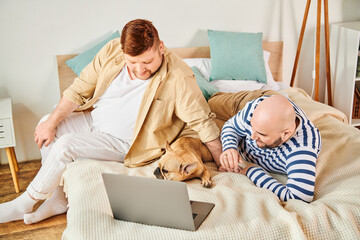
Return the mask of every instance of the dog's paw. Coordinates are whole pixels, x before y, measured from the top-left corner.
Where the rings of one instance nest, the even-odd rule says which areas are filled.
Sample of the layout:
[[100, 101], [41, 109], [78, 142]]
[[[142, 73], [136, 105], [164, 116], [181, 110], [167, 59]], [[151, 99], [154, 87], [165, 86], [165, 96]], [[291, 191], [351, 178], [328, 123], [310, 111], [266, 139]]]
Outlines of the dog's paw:
[[205, 179], [207, 180], [202, 179], [201, 183], [203, 187], [210, 188], [212, 185], [212, 181], [209, 179]]

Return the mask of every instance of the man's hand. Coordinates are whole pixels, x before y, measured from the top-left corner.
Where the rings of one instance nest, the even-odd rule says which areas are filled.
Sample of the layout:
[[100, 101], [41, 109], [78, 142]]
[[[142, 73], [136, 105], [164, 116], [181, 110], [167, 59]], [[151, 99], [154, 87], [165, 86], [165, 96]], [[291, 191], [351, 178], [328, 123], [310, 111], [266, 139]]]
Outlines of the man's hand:
[[219, 171], [234, 172], [238, 173], [242, 170], [241, 169], [238, 165], [239, 163], [243, 163], [243, 160], [240, 154], [237, 149], [227, 149], [227, 150], [223, 152], [220, 156], [220, 160], [221, 166], [219, 167]]
[[50, 115], [48, 119], [38, 125], [35, 130], [34, 136], [34, 140], [37, 144], [39, 149], [44, 145], [47, 146], [54, 140], [56, 132], [56, 129], [60, 122], [72, 112], [78, 108], [77, 104], [72, 102], [64, 97], [63, 96], [52, 114]]
[[49, 119], [41, 123], [36, 127], [34, 135], [34, 140], [38, 146], [39, 150], [43, 145], [47, 146], [54, 140], [56, 132], [56, 127], [50, 123]]

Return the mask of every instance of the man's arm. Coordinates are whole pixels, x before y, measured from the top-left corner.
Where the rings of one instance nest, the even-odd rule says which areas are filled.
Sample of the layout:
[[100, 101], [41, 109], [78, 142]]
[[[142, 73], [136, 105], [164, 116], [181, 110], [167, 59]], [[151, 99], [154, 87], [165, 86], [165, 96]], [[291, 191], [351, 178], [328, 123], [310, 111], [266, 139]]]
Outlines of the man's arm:
[[314, 191], [315, 177], [316, 154], [309, 150], [306, 149], [290, 154], [290, 158], [287, 159], [287, 164], [286, 168], [287, 174], [288, 179], [285, 185], [280, 182], [274, 178], [262, 168], [258, 166], [251, 164], [247, 167], [243, 169], [240, 173], [247, 176], [255, 185], [259, 187], [268, 189], [274, 193], [278, 196], [280, 200], [285, 201], [292, 199], [299, 199], [309, 203], [313, 200]]
[[221, 136], [222, 147], [224, 152], [220, 155], [220, 159], [221, 167], [218, 169], [221, 171], [234, 172], [238, 173], [240, 170], [238, 164], [244, 162], [238, 150], [239, 142], [244, 137], [246, 130], [242, 123], [242, 111], [239, 111], [236, 115], [229, 119], [224, 125], [222, 129]]
[[220, 159], [220, 155], [222, 152], [222, 148], [220, 138], [217, 138], [213, 140], [205, 143], [205, 144], [208, 148], [213, 157], [214, 160], [218, 168], [219, 167], [221, 166]]
[[[222, 147], [221, 143], [220, 138], [216, 139], [212, 141], [204, 143], [207, 146], [211, 153], [216, 164], [219, 169], [219, 171], [225, 172], [235, 172], [239, 173], [240, 169], [237, 164], [242, 162], [242, 158], [237, 149], [229, 149], [223, 153], [222, 152]], [[229, 157], [228, 158], [228, 154], [233, 155]]]
[[55, 136], [56, 132], [56, 128], [65, 117], [66, 117], [72, 112], [78, 108], [78, 105], [63, 97], [62, 97], [57, 106], [51, 115], [50, 115], [48, 119], [41, 123], [35, 128], [34, 139], [40, 149], [44, 143], [45, 146], [47, 146], [52, 142]]
[[79, 77], [75, 78], [74, 82], [63, 92], [63, 96], [59, 102], [56, 108], [53, 112], [48, 119], [41, 123], [36, 127], [34, 135], [35, 137], [34, 139], [40, 149], [44, 143], [46, 147], [52, 142], [55, 136], [56, 132], [56, 128], [64, 118], [66, 118], [70, 113], [74, 111], [80, 106], [85, 105], [84, 99], [92, 98], [99, 78], [99, 73], [102, 68], [102, 61], [108, 57], [109, 53], [113, 46], [117, 44], [118, 40], [114, 39], [108, 43], [97, 53], [92, 62], [85, 67], [82, 71]]

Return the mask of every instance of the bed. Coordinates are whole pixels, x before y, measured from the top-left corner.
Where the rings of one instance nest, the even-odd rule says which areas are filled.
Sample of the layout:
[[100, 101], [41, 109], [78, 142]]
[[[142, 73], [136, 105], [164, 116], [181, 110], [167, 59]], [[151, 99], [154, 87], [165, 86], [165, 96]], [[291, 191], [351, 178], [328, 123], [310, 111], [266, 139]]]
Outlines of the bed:
[[[91, 159], [81, 159], [70, 164], [63, 175], [62, 183], [68, 198], [69, 206], [67, 214], [67, 226], [63, 234], [63, 239], [360, 239], [360, 233], [360, 166], [360, 131], [348, 124], [345, 115], [339, 111], [324, 104], [313, 101], [303, 90], [296, 88], [281, 88], [280, 92], [288, 96], [303, 109], [320, 131], [323, 143], [316, 167], [316, 177], [314, 201], [309, 204], [298, 200], [280, 201], [277, 196], [268, 190], [258, 188], [246, 177], [240, 174], [217, 172], [214, 162], [206, 163], [215, 185], [209, 189], [202, 187], [198, 179], [187, 181], [189, 196], [192, 200], [213, 202], [216, 206], [196, 232], [173, 229], [114, 220], [101, 177], [102, 172], [134, 175], [154, 178], [153, 172], [157, 165], [157, 162], [138, 168], [128, 168], [121, 164], [114, 162], [102, 162]], [[269, 66], [275, 81], [281, 82], [282, 56], [282, 42], [263, 42], [263, 48], [270, 52]], [[65, 65], [65, 61], [75, 55], [57, 55], [60, 86], [61, 93], [70, 84], [76, 75]], [[209, 47], [173, 49], [181, 58], [210, 58]], [[272, 174], [275, 178], [284, 183], [287, 176]]]

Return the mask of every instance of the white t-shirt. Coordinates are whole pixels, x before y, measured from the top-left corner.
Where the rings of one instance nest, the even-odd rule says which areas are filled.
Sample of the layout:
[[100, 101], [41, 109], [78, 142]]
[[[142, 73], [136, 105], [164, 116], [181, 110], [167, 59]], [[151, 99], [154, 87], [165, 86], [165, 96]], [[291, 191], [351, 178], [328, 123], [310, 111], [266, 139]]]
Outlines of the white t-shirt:
[[141, 101], [149, 80], [143, 80], [137, 79], [131, 80], [126, 64], [120, 73], [112, 82], [105, 92], [97, 101], [93, 106], [94, 110], [90, 113], [93, 119], [93, 125], [98, 131], [109, 134], [131, 144], [137, 116]]

